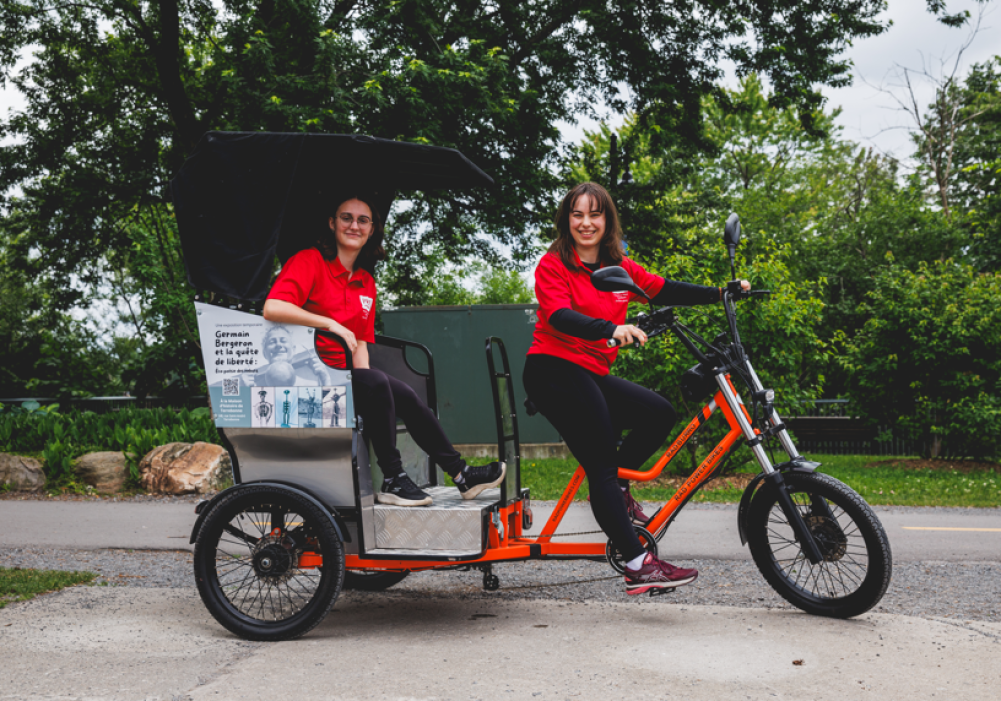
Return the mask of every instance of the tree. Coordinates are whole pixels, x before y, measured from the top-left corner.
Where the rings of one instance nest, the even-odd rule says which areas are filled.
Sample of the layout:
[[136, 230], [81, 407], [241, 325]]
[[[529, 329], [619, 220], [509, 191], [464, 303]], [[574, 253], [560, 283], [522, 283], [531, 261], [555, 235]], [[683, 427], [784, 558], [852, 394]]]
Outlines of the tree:
[[[422, 276], [420, 287], [423, 294], [418, 298], [409, 297], [405, 300], [384, 289], [380, 289], [380, 307], [389, 304], [393, 306], [433, 306], [507, 304], [529, 304], [534, 302], [534, 295], [521, 273], [473, 260], [467, 260], [458, 265], [453, 265], [439, 257], [431, 256], [420, 269]], [[379, 286], [393, 287], [393, 277], [401, 273], [391, 259], [387, 264]]]
[[1001, 307], [996, 303], [1001, 291], [1001, 274], [978, 273], [970, 266], [947, 260], [920, 264], [914, 272], [893, 264], [879, 273], [865, 306], [869, 317], [860, 333], [853, 337], [843, 337], [840, 361], [849, 372], [851, 395], [861, 413], [875, 424], [888, 427], [900, 436], [923, 442], [926, 456], [997, 457], [1001, 429], [1001, 357], [996, 350], [1001, 346]]
[[[399, 213], [390, 243], [398, 256], [416, 258], [429, 234], [444, 242], [450, 259], [491, 250], [472, 233], [481, 231], [524, 252], [527, 234], [547, 220], [554, 181], [548, 170], [558, 151], [557, 121], [593, 113], [599, 104], [626, 109], [618, 87], [629, 86], [633, 107], [649, 124], [670, 123], [681, 140], [699, 141], [701, 97], [714, 91], [723, 58], [735, 62], [739, 70], [767, 73], [775, 87], [774, 101], [802, 107], [805, 123], [821, 98], [813, 86], [848, 82], [848, 63], [838, 57], [845, 41], [879, 33], [879, 0], [827, 0], [807, 6], [789, 1], [661, 3], [651, 0], [520, 3], [507, 0], [486, 4], [440, 0], [263, 0], [225, 0], [221, 12], [196, 0], [96, 1], [90, 4], [64, 4], [57, 0], [33, 0], [3, 6], [0, 52], [5, 78], [25, 93], [27, 108], [4, 126], [3, 134], [20, 142], [3, 148], [0, 192], [18, 184], [25, 191], [8, 226], [47, 251], [61, 247], [80, 272], [110, 245], [121, 245], [118, 223], [137, 203], [161, 201], [164, 184], [202, 133], [210, 129], [347, 131], [458, 147], [502, 184], [493, 190], [446, 197], [417, 197], [412, 208]], [[42, 47], [24, 69], [13, 71], [21, 50]], [[43, 263], [59, 268], [59, 258], [47, 257]]]
[[[619, 112], [631, 107], [660, 139], [687, 148], [701, 147], [701, 98], [718, 91], [722, 60], [769, 76], [776, 104], [798, 107], [806, 127], [821, 98], [816, 86], [847, 84], [850, 66], [839, 55], [848, 41], [882, 32], [881, 0], [824, 0], [806, 5], [788, 0], [665, 3], [653, 0], [544, 0], [540, 2], [441, 0], [226, 0], [216, 5], [196, 0], [95, 0], [85, 4], [48, 0], [28, 0], [0, 5], [0, 81], [21, 90], [27, 106], [0, 125], [0, 234], [11, 246], [10, 262], [31, 277], [48, 276], [53, 294], [48, 303], [63, 311], [82, 301], [81, 290], [101, 286], [109, 252], [131, 250], [142, 227], [165, 231], [173, 217], [164, 187], [204, 130], [352, 132], [457, 147], [496, 179], [498, 187], [463, 193], [409, 195], [408, 205], [397, 210], [386, 242], [398, 270], [392, 291], [402, 299], [419, 299], [422, 258], [436, 246], [447, 261], [498, 258], [490, 239], [507, 246], [516, 259], [534, 255], [533, 237], [550, 219], [559, 146], [557, 123], [592, 114], [604, 104]], [[191, 347], [162, 335], [152, 340], [162, 358], [190, 357]]]
[[1001, 55], [992, 60], [972, 67], [963, 87], [962, 95], [964, 119], [969, 115], [968, 127], [959, 134], [955, 149], [957, 171], [952, 185], [953, 197], [965, 215], [964, 227], [971, 234], [972, 242], [970, 254], [973, 264], [983, 271], [996, 272], [1001, 269], [1001, 158], [998, 154], [1001, 143]]
[[[803, 127], [791, 110], [771, 107], [756, 77], [748, 77], [737, 91], [729, 91], [723, 96], [739, 119], [728, 119], [708, 98], [703, 112], [707, 119], [720, 118], [705, 131], [715, 142], [712, 156], [681, 158], [678, 150], [657, 142], [635, 117], [629, 117], [617, 135], [626, 146], [631, 181], [625, 185], [612, 176], [611, 131], [605, 124], [596, 133], [587, 133], [567, 166], [566, 181], [575, 182], [589, 178], [612, 186], [630, 255], [653, 273], [672, 279], [718, 286], [730, 278], [730, 270], [721, 241], [722, 223], [732, 207], [741, 213], [747, 233], [741, 243], [738, 275], [776, 293], [767, 301], [740, 305], [741, 334], [753, 354], [756, 368], [765, 383], [779, 390], [782, 411], [821, 394], [828, 351], [821, 337], [823, 279], [799, 279], [791, 272], [790, 244], [760, 234], [762, 222], [744, 218], [743, 198], [762, 189], [761, 200], [782, 190], [763, 174], [777, 172], [756, 154], [785, 152], [790, 170], [797, 142], [823, 138], [803, 136]], [[655, 338], [650, 348], [636, 354], [624, 349], [617, 360], [616, 373], [645, 386], [665, 391], [677, 406], [684, 405], [677, 385], [682, 373], [696, 362], [671, 335]], [[725, 325], [722, 308], [708, 307], [679, 313], [685, 324], [712, 340]], [[771, 124], [760, 129], [757, 141], [745, 137], [748, 124]], [[830, 120], [826, 115], [814, 115], [812, 122], [819, 128], [827, 128]], [[744, 177], [733, 173], [744, 163]], [[781, 129], [797, 136], [783, 139]], [[751, 145], [740, 152], [738, 144]]]

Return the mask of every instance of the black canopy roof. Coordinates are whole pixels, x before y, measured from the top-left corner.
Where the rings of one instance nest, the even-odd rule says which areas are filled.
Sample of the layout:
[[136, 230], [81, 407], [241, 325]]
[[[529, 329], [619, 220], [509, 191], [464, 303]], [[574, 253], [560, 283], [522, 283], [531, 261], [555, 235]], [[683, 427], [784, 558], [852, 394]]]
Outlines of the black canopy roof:
[[273, 258], [276, 253], [283, 262], [298, 251], [311, 246], [330, 215], [326, 208], [334, 192], [370, 191], [385, 216], [398, 191], [466, 188], [493, 184], [493, 180], [457, 150], [357, 135], [300, 133], [207, 132], [170, 184], [189, 281], [196, 288], [246, 300], [261, 300], [267, 295]]

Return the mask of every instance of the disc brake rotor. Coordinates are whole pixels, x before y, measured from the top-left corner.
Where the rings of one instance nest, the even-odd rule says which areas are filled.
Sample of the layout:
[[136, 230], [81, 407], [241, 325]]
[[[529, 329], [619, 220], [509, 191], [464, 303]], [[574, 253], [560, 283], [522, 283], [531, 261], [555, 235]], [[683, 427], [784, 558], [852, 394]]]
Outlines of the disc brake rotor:
[[824, 560], [830, 562], [837, 561], [843, 558], [847, 550], [847, 538], [838, 523], [825, 515], [811, 515], [805, 517], [806, 523], [824, 557]]

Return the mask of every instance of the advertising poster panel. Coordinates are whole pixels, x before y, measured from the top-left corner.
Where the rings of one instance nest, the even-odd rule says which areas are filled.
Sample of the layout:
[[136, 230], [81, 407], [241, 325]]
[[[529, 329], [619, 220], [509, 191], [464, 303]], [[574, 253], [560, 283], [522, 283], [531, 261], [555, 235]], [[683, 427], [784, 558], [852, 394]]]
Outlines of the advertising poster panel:
[[326, 366], [315, 352], [313, 328], [270, 322], [259, 316], [231, 309], [195, 302], [209, 393], [215, 421], [218, 427], [291, 428], [355, 428], [355, 423], [349, 371]]

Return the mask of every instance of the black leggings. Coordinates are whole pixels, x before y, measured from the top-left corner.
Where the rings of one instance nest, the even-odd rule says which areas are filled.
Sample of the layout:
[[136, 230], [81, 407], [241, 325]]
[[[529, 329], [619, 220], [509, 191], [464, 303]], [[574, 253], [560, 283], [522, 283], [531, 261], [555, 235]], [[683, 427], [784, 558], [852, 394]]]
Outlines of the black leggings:
[[[591, 507], [596, 521], [627, 561], [642, 554], [644, 549], [634, 531], [617, 478], [617, 468], [638, 469], [660, 447], [677, 419], [673, 405], [657, 393], [612, 375], [598, 376], [569, 361], [550, 355], [532, 354], [527, 356], [523, 378], [526, 393], [539, 410], [557, 430], [585, 471], [589, 484]], [[617, 443], [624, 429], [632, 430], [617, 449]]]
[[466, 465], [447, 437], [433, 412], [411, 387], [379, 370], [371, 369], [353, 369], [354, 402], [364, 422], [364, 431], [369, 437], [379, 465], [386, 478], [392, 478], [404, 472], [400, 453], [396, 447], [397, 427], [397, 417], [402, 418], [411, 436], [420, 448], [447, 473], [454, 477]]

